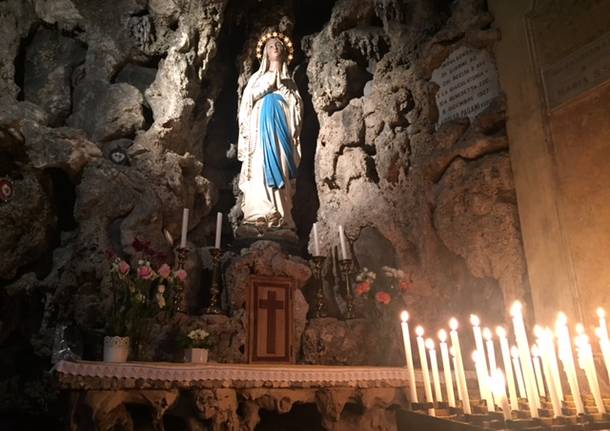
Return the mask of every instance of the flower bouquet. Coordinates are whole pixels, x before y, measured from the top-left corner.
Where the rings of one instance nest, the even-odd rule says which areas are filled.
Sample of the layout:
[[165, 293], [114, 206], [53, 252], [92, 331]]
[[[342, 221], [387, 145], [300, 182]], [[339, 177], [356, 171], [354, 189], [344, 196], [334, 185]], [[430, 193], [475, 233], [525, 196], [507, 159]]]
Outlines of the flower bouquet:
[[[130, 343], [137, 358], [139, 352], [139, 348], [144, 339], [149, 319], [162, 312], [172, 315], [175, 311], [175, 299], [177, 291], [181, 288], [188, 274], [182, 269], [173, 269], [166, 263], [158, 264], [157, 261], [165, 256], [150, 249], [149, 243], [136, 239], [133, 244], [134, 248], [141, 256], [134, 268], [128, 262], [110, 251], [107, 254], [111, 262], [110, 267], [110, 275], [112, 283], [112, 303], [106, 326], [106, 336], [104, 342], [105, 351], [104, 360], [115, 362], [122, 362], [126, 361]], [[113, 347], [121, 348], [121, 353], [117, 354], [113, 353]], [[153, 265], [158, 268], [155, 272]]]

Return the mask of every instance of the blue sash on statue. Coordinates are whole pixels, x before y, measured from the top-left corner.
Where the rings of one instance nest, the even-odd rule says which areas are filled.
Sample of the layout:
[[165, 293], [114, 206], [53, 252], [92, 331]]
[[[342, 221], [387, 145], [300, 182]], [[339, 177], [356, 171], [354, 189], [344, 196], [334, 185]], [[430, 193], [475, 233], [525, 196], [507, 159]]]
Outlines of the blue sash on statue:
[[260, 127], [259, 127], [263, 149], [264, 159], [264, 169], [266, 185], [273, 188], [279, 189], [284, 187], [285, 181], [282, 172], [281, 152], [279, 144], [286, 158], [289, 172], [289, 178], [295, 178], [297, 170], [294, 160], [293, 149], [291, 138], [283, 105], [285, 102], [280, 94], [270, 93], [263, 97], [260, 118]]

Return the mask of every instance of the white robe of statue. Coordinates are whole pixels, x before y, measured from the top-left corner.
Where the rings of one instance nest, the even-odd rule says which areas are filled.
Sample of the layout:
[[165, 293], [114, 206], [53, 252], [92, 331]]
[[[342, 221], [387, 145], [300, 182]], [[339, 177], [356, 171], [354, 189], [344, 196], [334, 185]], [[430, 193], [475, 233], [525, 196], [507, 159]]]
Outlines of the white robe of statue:
[[295, 178], [289, 178], [285, 152], [277, 141], [276, 150], [281, 157], [282, 174], [285, 181], [282, 188], [269, 187], [265, 181], [264, 162], [264, 155], [259, 128], [263, 97], [271, 93], [279, 94], [284, 100], [283, 106], [291, 142], [294, 162], [297, 168], [300, 160], [300, 144], [299, 137], [303, 113], [302, 100], [294, 82], [289, 76], [286, 62], [282, 61], [281, 72], [270, 71], [266, 52], [263, 56], [259, 70], [252, 75], [243, 92], [239, 112], [238, 160], [243, 161], [239, 181], [239, 187], [243, 194], [242, 208], [243, 214], [243, 223], [295, 229], [295, 225], [291, 214], [293, 197], [295, 189]]

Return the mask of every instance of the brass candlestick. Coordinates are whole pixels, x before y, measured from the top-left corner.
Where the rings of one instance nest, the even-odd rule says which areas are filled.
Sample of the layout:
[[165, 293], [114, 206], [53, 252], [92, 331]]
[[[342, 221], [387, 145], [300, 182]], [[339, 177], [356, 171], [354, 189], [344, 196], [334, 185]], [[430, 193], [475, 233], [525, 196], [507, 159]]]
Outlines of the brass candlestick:
[[[175, 294], [173, 298], [175, 312], [184, 312], [184, 287], [182, 283], [176, 283], [176, 290]], [[177, 269], [184, 269], [184, 265], [189, 252], [189, 249], [186, 247], [176, 247], [177, 263]]]
[[222, 287], [222, 277], [221, 260], [223, 253], [221, 249], [217, 248], [213, 248], [209, 250], [212, 257], [213, 264], [212, 283], [210, 291], [210, 304], [204, 311], [205, 314], [225, 314], [220, 307], [220, 295]]
[[345, 291], [346, 311], [344, 317], [345, 320], [353, 319], [356, 317], [354, 313], [353, 306], [353, 296], [351, 284], [351, 277], [350, 277], [352, 266], [352, 259], [341, 259], [339, 262], [340, 269], [345, 283]]
[[324, 262], [326, 258], [325, 256], [313, 256], [311, 259], [313, 270], [314, 277], [316, 281], [317, 285], [316, 292], [316, 304], [313, 316], [315, 318], [326, 317], [327, 315], [326, 308], [324, 300], [323, 283], [322, 276], [322, 267]]

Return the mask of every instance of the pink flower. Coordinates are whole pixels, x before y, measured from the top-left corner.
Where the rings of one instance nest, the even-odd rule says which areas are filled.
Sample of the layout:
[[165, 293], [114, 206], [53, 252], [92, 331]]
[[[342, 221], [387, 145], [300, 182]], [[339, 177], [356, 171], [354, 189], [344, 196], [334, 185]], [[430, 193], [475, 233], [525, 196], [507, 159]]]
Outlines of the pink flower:
[[138, 267], [138, 272], [137, 270], [138, 277], [144, 280], [149, 280], [153, 277], [154, 273], [150, 266], [146, 265], [141, 265], [143, 266]]
[[121, 275], [127, 275], [130, 269], [130, 265], [126, 262], [123, 260], [121, 260], [118, 264], [118, 270]]
[[377, 301], [381, 303], [386, 305], [390, 303], [391, 302], [391, 298], [390, 294], [384, 291], [380, 291], [376, 293], [375, 298]]
[[184, 282], [186, 280], [187, 276], [187, 272], [183, 269], [180, 269], [175, 272], [175, 276], [177, 277], [180, 282]]
[[165, 263], [161, 265], [162, 266], [158, 269], [158, 273], [161, 278], [166, 279], [171, 275], [171, 268]]
[[356, 285], [355, 291], [358, 296], [361, 296], [365, 294], [370, 291], [371, 287], [370, 283], [368, 282], [361, 282]]

